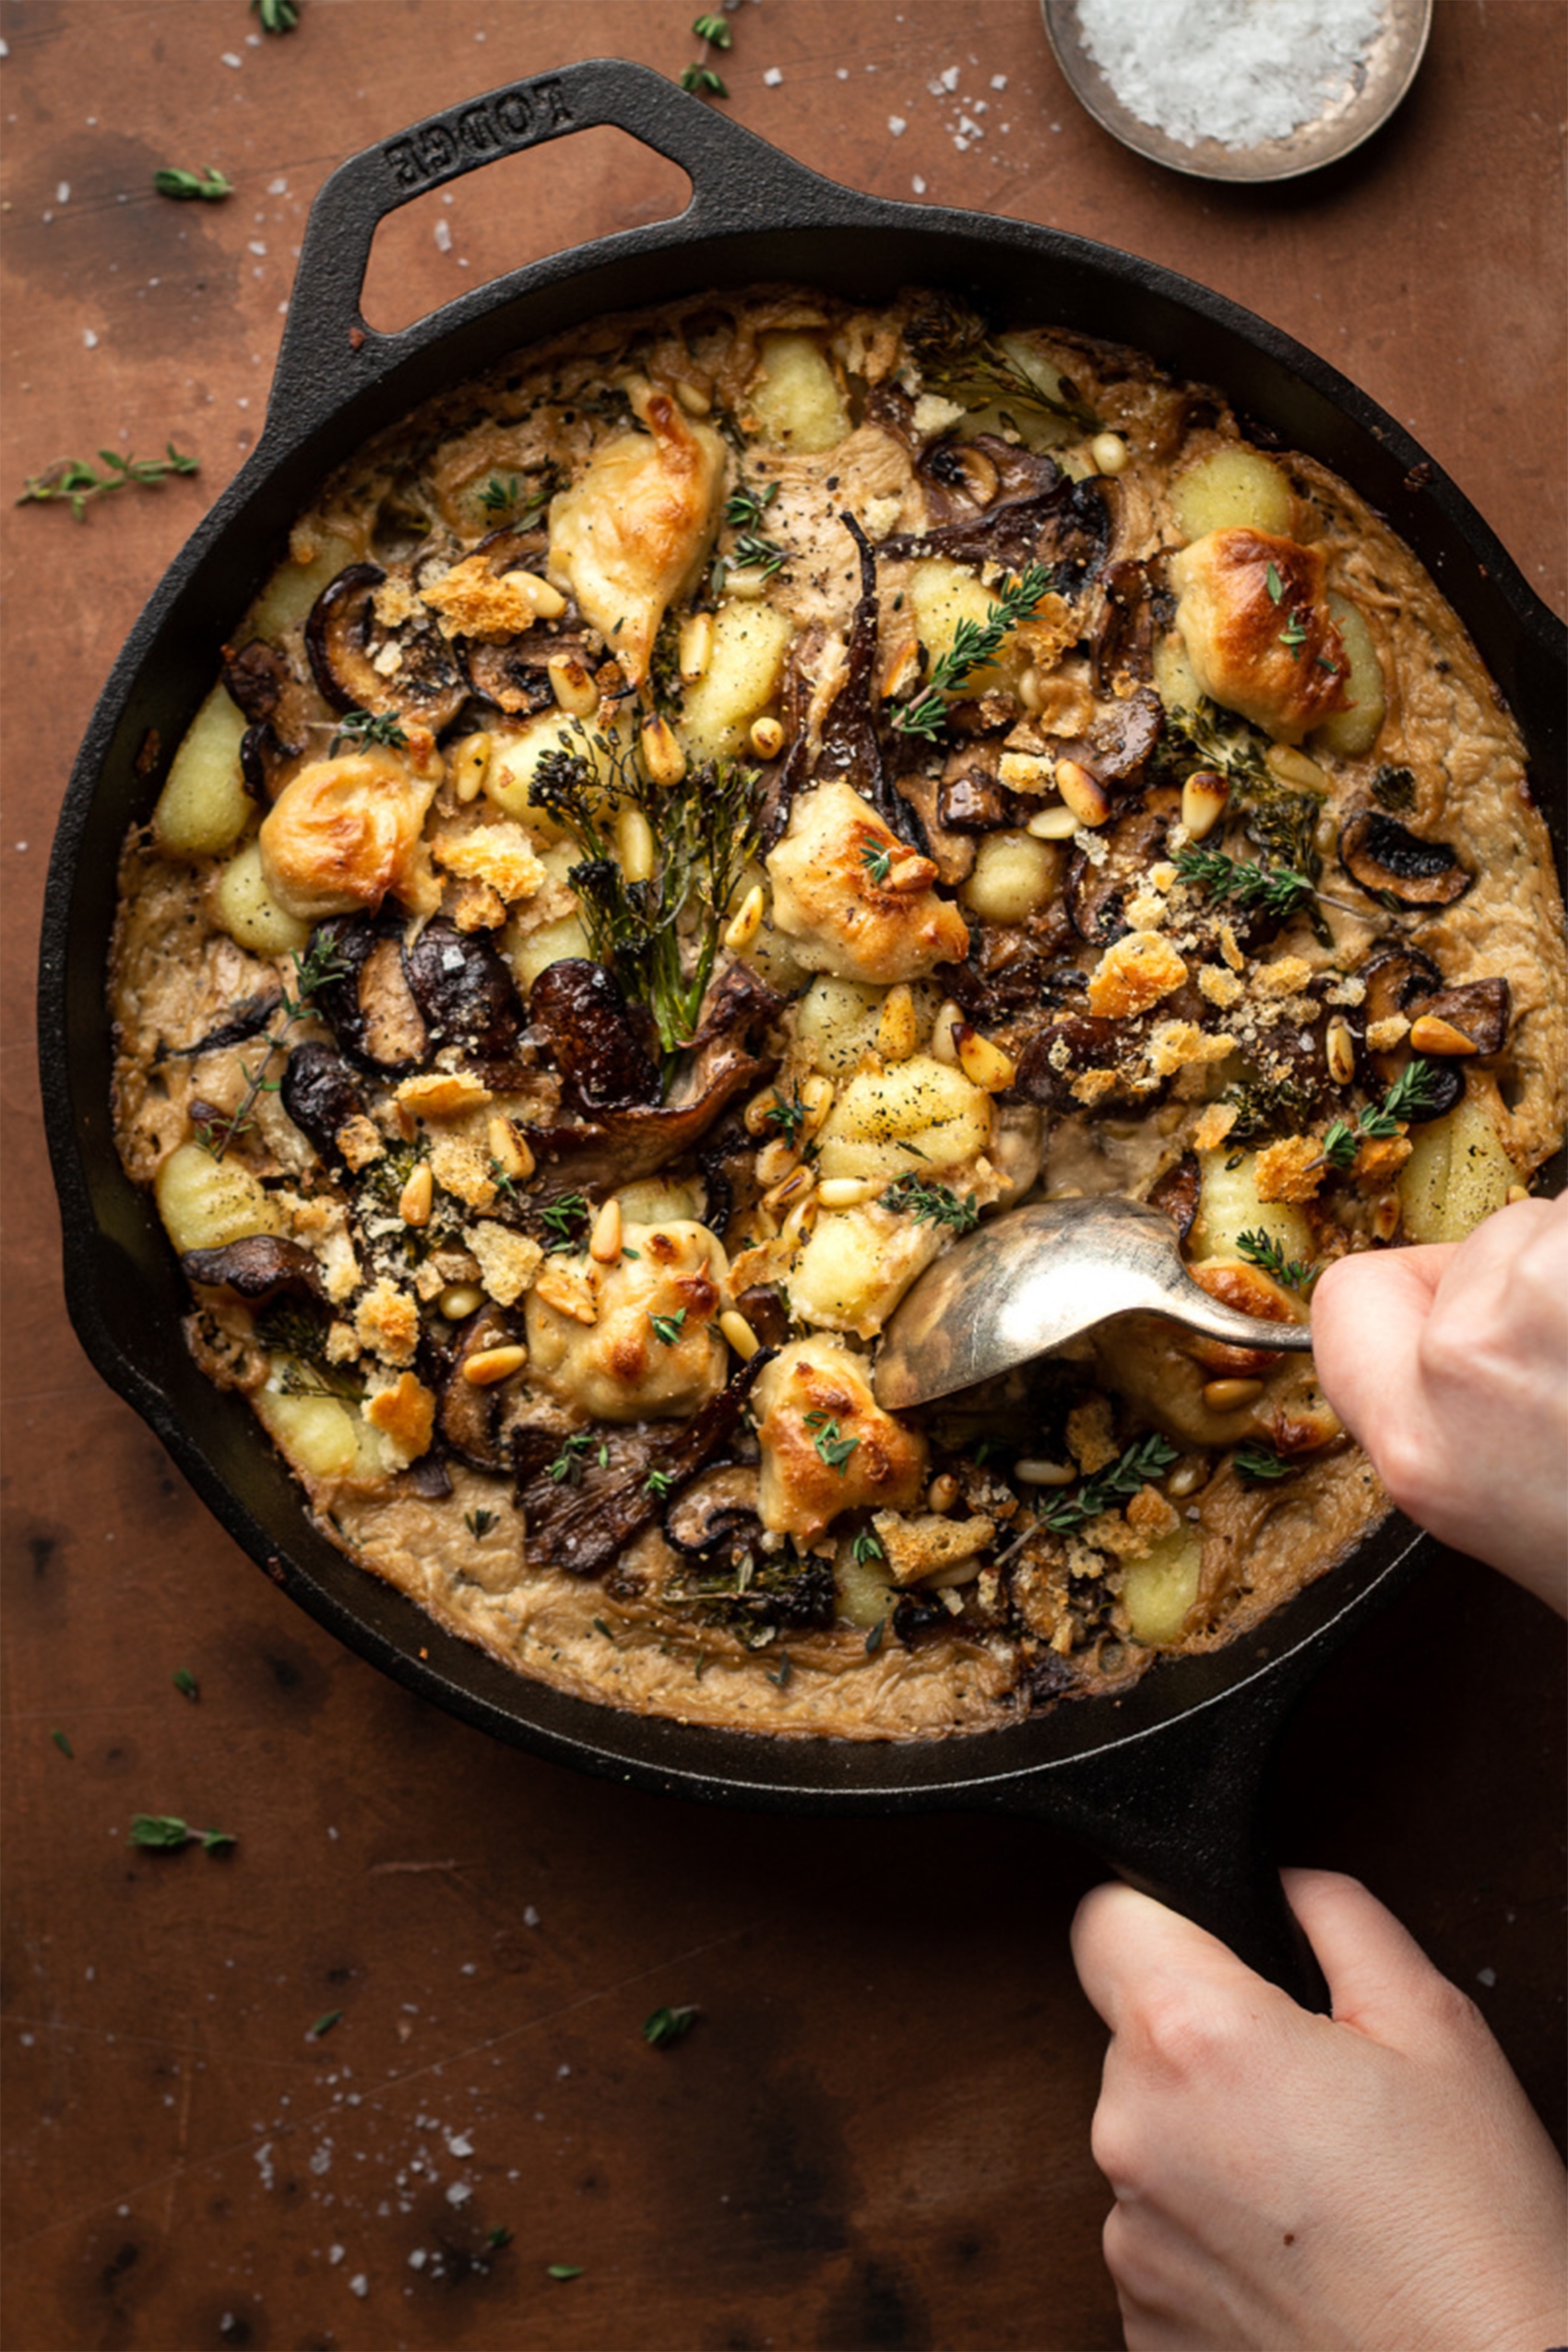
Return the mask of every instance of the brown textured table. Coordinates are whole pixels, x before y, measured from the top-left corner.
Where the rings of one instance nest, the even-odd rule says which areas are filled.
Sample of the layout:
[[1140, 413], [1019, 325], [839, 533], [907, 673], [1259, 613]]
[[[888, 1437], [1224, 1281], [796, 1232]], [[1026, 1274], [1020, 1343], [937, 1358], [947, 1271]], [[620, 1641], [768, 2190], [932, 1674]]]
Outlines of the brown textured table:
[[[30, 1028], [34, 929], [54, 809], [89, 707], [141, 600], [257, 435], [301, 226], [313, 191], [342, 156], [436, 108], [576, 56], [612, 51], [674, 72], [695, 53], [686, 0], [307, 0], [295, 35], [263, 41], [241, 0], [8, 0], [3, 26], [5, 490], [66, 452], [195, 450], [200, 477], [106, 501], [79, 527], [63, 508], [7, 511], [5, 660], [6, 1771], [4, 2344], [6, 2348], [408, 2347], [1102, 2347], [1121, 2339], [1098, 2241], [1106, 2194], [1087, 2150], [1103, 2037], [1072, 1978], [1065, 1929], [1093, 1859], [1028, 1824], [942, 1818], [823, 1823], [697, 1811], [576, 1777], [493, 1744], [405, 1695], [296, 1613], [237, 1552], [79, 1355], [60, 1306], [57, 1227], [38, 1123]], [[1452, 469], [1547, 599], [1563, 609], [1562, 7], [1551, 0], [1441, 0], [1429, 59], [1403, 113], [1365, 152], [1313, 181], [1250, 194], [1180, 180], [1123, 152], [1076, 110], [1051, 63], [1032, 0], [742, 0], [728, 73], [735, 115], [810, 164], [876, 192], [1001, 211], [1087, 232], [1204, 279], [1292, 330], [1380, 398]], [[1481, 2004], [1554, 2131], [1562, 2133], [1561, 1640], [1548, 1615], [1472, 1564], [1446, 1560], [1369, 1630], [1313, 1693], [1289, 1737], [1279, 1783], [1283, 1850], [1363, 1873]], [[672, 208], [680, 175], [611, 132], [506, 162], [407, 211], [378, 244], [366, 314], [392, 325], [522, 259]], [[237, 1833], [230, 1857], [136, 1855], [125, 1833], [136, 1810], [177, 1812]], [[149, 191], [167, 162], [226, 171], [230, 203], [174, 208]], [[656, 2004], [691, 2002], [703, 2020], [678, 2049], [649, 2050], [639, 2029]]]

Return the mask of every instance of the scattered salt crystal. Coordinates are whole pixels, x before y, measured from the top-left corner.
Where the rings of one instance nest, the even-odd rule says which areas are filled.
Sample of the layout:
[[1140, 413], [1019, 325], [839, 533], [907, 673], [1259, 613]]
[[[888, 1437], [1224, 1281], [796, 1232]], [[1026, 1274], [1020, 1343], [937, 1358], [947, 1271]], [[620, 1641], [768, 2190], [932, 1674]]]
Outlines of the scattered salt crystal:
[[466, 2183], [456, 2181], [449, 2185], [445, 2192], [446, 2202], [455, 2208], [459, 2207], [470, 2199], [472, 2191]]
[[328, 2249], [328, 2260], [330, 2264], [337, 2265], [343, 2260], [346, 2251], [342, 2245], [335, 2244]]
[[100, 339], [95, 331], [89, 328], [83, 331], [83, 341], [85, 349], [91, 350], [97, 348]]
[[1384, 21], [1384, 0], [1318, 0], [1307, 10], [1295, 0], [1079, 0], [1079, 24], [1085, 48], [1128, 111], [1187, 148], [1205, 138], [1237, 148], [1284, 137], [1349, 99]]
[[966, 114], [960, 117], [959, 129], [964, 136], [972, 140], [979, 140], [984, 137], [983, 128]]
[[774, 66], [766, 70], [763, 77], [764, 84], [768, 87], [778, 87], [784, 78], [780, 68]]
[[459, 2135], [448, 2134], [446, 2142], [448, 2151], [455, 2158], [466, 2158], [473, 2155], [472, 2144], [465, 2136]]
[[287, 194], [288, 186], [287, 179], [279, 175], [268, 183], [267, 193], [276, 196]]
[[423, 2268], [428, 2259], [427, 2251], [422, 2248], [417, 2248], [409, 2254], [407, 2265], [417, 2272]]
[[1477, 1981], [1484, 1987], [1490, 1989], [1495, 1986], [1497, 1980], [1496, 1970], [1487, 1966], [1477, 1972]]
[[8, 43], [4, 39], [0, 39], [0, 59], [9, 55]]
[[957, 87], [960, 70], [956, 65], [945, 69], [927, 85], [933, 97], [952, 93]]
[[56, 200], [59, 205], [64, 206], [69, 202], [71, 195], [71, 183], [62, 180], [57, 185], [56, 196]]
[[434, 239], [438, 250], [445, 254], [451, 251], [453, 240], [450, 223], [445, 217], [439, 217], [434, 223]]
[[241, 56], [232, 53], [222, 53], [220, 56], [220, 62], [233, 69], [241, 69], [244, 62]]
[[913, 192], [917, 195], [923, 195], [926, 191], [927, 184], [924, 178], [916, 174], [912, 179], [911, 185]]
[[535, 1907], [530, 1904], [526, 1907], [523, 1915], [524, 1924], [529, 1927], [538, 1927], [540, 1923], [540, 1915]]
[[252, 255], [264, 257], [267, 250], [266, 244], [261, 241], [253, 240], [248, 243], [247, 249]]
[[1005, 74], [997, 74], [991, 77], [990, 86], [993, 90], [1002, 91], [1007, 87], [1008, 77]]
[[350, 2278], [349, 2285], [350, 2292], [362, 2299], [368, 2296], [369, 2288], [368, 2275], [362, 2272]]
[[836, 69], [836, 77], [841, 80], [848, 80], [849, 76], [848, 67], [841, 66]]
[[907, 119], [897, 115], [890, 115], [887, 119], [887, 128], [894, 137], [901, 137], [907, 128]]

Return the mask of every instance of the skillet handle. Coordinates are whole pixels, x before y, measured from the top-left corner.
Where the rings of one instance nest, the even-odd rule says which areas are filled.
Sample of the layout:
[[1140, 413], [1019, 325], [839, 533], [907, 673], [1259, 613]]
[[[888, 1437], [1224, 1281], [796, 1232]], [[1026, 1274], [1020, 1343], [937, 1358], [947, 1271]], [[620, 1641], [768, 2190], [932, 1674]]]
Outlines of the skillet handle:
[[1249, 1966], [1312, 2012], [1326, 2013], [1332, 2003], [1322, 1971], [1285, 1897], [1266, 1831], [1265, 1795], [1268, 1765], [1282, 1723], [1309, 1674], [1283, 1667], [1135, 1739], [1017, 1783], [1003, 1800], [1009, 1810], [1033, 1813], [1078, 1835], [1100, 1853], [1123, 1879], [1218, 1936]]
[[[689, 240], [771, 226], [797, 210], [802, 184], [826, 191], [832, 184], [647, 66], [602, 57], [578, 63], [500, 88], [423, 121], [350, 159], [329, 176], [315, 200], [308, 219], [276, 369], [269, 418], [297, 435], [318, 415], [340, 406], [355, 377], [426, 341], [436, 318], [445, 327], [491, 291], [481, 286], [394, 335], [381, 335], [362, 318], [360, 302], [375, 230], [384, 219], [415, 198], [508, 155], [595, 126], [618, 127], [683, 168], [691, 177], [694, 194], [679, 222]], [[597, 261], [623, 242], [610, 236], [594, 248]]]

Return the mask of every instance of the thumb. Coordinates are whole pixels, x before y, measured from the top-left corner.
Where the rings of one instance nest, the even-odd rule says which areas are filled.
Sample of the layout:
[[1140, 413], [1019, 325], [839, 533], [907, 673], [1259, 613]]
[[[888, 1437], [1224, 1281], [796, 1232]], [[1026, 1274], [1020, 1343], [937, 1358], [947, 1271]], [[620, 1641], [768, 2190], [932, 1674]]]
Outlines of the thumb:
[[1455, 1992], [1400, 1922], [1357, 1880], [1336, 1872], [1289, 1869], [1281, 1873], [1287, 1897], [1312, 1945], [1331, 1990], [1333, 2020], [1391, 2048], [1408, 2043], [1414, 2018], [1433, 2017], [1444, 2004], [1451, 2008]]
[[1313, 1357], [1327, 1400], [1352, 1432], [1376, 1456], [1376, 1440], [1393, 1401], [1408, 1394], [1420, 1336], [1455, 1245], [1447, 1244], [1360, 1253], [1338, 1260], [1324, 1271], [1313, 1294], [1311, 1316]]

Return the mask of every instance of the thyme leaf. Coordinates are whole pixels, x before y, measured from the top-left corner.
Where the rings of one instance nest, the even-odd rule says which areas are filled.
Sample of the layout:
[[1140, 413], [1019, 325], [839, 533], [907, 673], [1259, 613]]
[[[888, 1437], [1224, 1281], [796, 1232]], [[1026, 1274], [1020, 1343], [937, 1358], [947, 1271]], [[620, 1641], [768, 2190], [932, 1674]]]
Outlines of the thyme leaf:
[[409, 739], [395, 712], [374, 713], [358, 707], [347, 710], [337, 721], [328, 750], [328, 757], [337, 757], [344, 743], [357, 751], [374, 745], [398, 749], [406, 747]]
[[1263, 1229], [1247, 1229], [1238, 1234], [1236, 1245], [1239, 1256], [1267, 1273], [1284, 1289], [1300, 1289], [1310, 1278], [1311, 1265], [1286, 1258], [1281, 1245]]
[[549, 1237], [546, 1246], [546, 1255], [574, 1250], [582, 1242], [591, 1207], [585, 1194], [573, 1191], [560, 1195], [540, 1212], [540, 1222]]
[[153, 184], [156, 193], [176, 201], [221, 201], [232, 193], [232, 184], [221, 172], [210, 167], [204, 172], [192, 172], [179, 167], [164, 167], [154, 172]]
[[696, 2004], [662, 2005], [656, 2009], [645, 2019], [642, 2030], [645, 2040], [651, 2048], [669, 2048], [683, 2039], [695, 2024], [700, 2013]]
[[487, 1508], [480, 1507], [464, 1514], [464, 1525], [475, 1540], [482, 1540], [498, 1522], [499, 1514]]
[[200, 1844], [204, 1851], [214, 1852], [232, 1847], [237, 1841], [232, 1834], [214, 1829], [198, 1830], [178, 1817], [138, 1813], [132, 1816], [129, 1835], [133, 1846], [148, 1850], [177, 1850], [194, 1843]]
[[302, 0], [250, 0], [251, 8], [259, 13], [263, 32], [270, 34], [284, 34], [297, 29]]
[[858, 1531], [851, 1542], [851, 1557], [857, 1564], [865, 1564], [871, 1561], [885, 1558], [885, 1548], [873, 1529], [866, 1528]]
[[657, 1337], [667, 1346], [673, 1346], [679, 1341], [688, 1311], [683, 1307], [668, 1314], [649, 1313], [650, 1324]]
[[584, 1455], [594, 1448], [595, 1441], [590, 1431], [581, 1431], [565, 1437], [560, 1453], [546, 1466], [546, 1473], [555, 1484], [581, 1485], [584, 1467]]
[[883, 842], [867, 833], [860, 842], [860, 855], [861, 863], [873, 882], [879, 885], [886, 882], [891, 867], [893, 849], [892, 844]]
[[819, 1409], [804, 1416], [804, 1426], [814, 1431], [814, 1445], [824, 1464], [844, 1475], [848, 1461], [861, 1442], [858, 1436], [843, 1437], [837, 1420]]
[[1292, 1467], [1274, 1448], [1250, 1442], [1238, 1447], [1233, 1458], [1238, 1474], [1245, 1482], [1255, 1483], [1276, 1480], [1289, 1475]]

